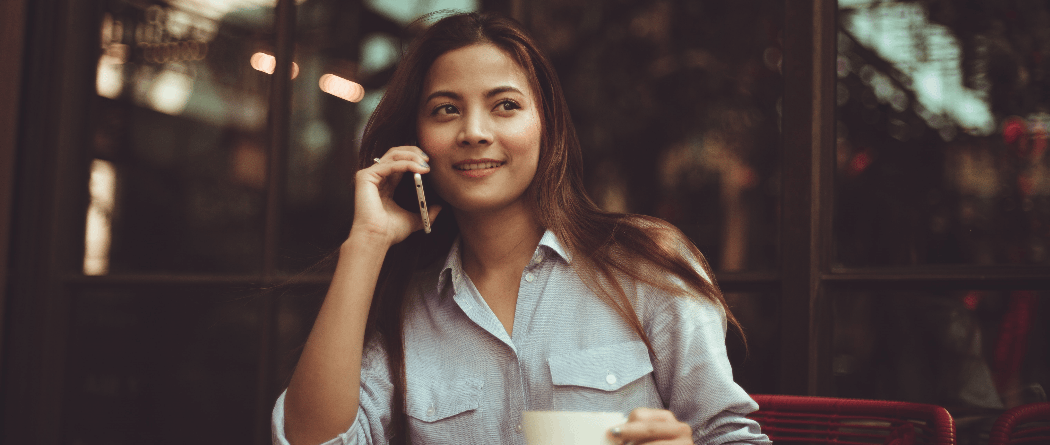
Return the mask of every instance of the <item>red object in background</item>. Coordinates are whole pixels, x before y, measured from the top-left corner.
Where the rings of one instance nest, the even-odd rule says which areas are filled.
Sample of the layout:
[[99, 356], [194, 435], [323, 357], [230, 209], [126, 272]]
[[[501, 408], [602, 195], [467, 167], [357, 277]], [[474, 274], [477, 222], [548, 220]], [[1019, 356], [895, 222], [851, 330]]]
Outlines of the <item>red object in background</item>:
[[1031, 328], [1031, 319], [1037, 304], [1037, 299], [1035, 293], [1031, 291], [1014, 291], [1010, 293], [1007, 312], [1002, 319], [996, 344], [993, 354], [994, 359], [992, 368], [994, 382], [1000, 396], [1016, 389], [1027, 346], [1028, 335]]
[[989, 445], [1042, 444], [1050, 444], [1050, 401], [1019, 406], [1008, 410], [999, 416], [992, 427], [989, 438]]
[[1013, 144], [1021, 140], [1024, 136], [1026, 132], [1026, 124], [1022, 118], [1016, 116], [1012, 116], [1005, 119], [1003, 125], [1003, 141], [1008, 144]]
[[975, 310], [980, 301], [983, 296], [983, 292], [979, 291], [970, 291], [963, 299], [963, 303], [967, 309], [971, 310]]
[[763, 432], [775, 443], [840, 444], [885, 444], [902, 445], [919, 443], [934, 445], [955, 445], [955, 429], [954, 420], [945, 408], [935, 405], [907, 402], [823, 397], [755, 394], [750, 396], [759, 404], [759, 410], [747, 416], [759, 423]]
[[863, 148], [862, 150], [853, 155], [847, 167], [847, 176], [854, 177], [859, 175], [864, 171], [872, 164], [873, 158], [869, 150]]
[[1004, 119], [1002, 128], [1003, 140], [1006, 145], [1007, 149], [1017, 157], [1026, 157], [1028, 150], [1028, 130], [1026, 121], [1022, 118], [1017, 116], [1011, 116]]
[[1042, 157], [1048, 146], [1048, 130], [1043, 121], [1036, 119], [1029, 121], [1017, 116], [1011, 116], [1004, 119], [1002, 130], [1003, 140], [1009, 151], [1019, 158], [1025, 158], [1036, 161]]

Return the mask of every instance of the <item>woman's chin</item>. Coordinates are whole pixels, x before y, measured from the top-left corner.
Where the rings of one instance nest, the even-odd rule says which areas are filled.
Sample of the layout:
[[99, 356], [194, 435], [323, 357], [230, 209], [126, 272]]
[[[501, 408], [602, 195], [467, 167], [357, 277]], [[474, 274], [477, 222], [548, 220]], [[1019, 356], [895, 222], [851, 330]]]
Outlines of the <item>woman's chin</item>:
[[523, 209], [526, 208], [521, 199], [500, 199], [500, 197], [474, 197], [470, 199], [460, 199], [447, 201], [456, 214], [475, 215], [518, 211], [519, 207]]

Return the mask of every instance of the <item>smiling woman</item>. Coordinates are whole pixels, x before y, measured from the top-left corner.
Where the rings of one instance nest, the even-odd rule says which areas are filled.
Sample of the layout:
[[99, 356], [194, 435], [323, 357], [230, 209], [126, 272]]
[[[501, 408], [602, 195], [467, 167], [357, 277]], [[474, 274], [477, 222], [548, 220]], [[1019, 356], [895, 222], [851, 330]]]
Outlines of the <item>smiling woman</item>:
[[427, 98], [419, 110], [418, 139], [421, 147], [430, 157], [431, 173], [437, 192], [459, 212], [483, 212], [499, 207], [516, 206], [515, 212], [532, 212], [524, 193], [532, 181], [538, 162], [542, 129], [537, 100], [531, 90], [526, 72], [512, 59], [494, 44], [469, 46], [448, 52], [437, 59], [426, 77], [423, 90]]
[[[278, 400], [272, 416], [275, 443], [436, 443], [453, 436], [466, 443], [523, 442], [521, 422], [525, 411], [603, 411], [624, 413], [628, 421], [607, 431], [617, 442], [716, 443], [770, 443], [755, 422], [744, 417], [758, 407], [733, 379], [724, 344], [727, 325], [739, 328], [699, 251], [679, 230], [657, 218], [601, 211], [583, 190], [581, 150], [554, 69], [517, 22], [496, 15], [460, 14], [437, 20], [409, 49], [363, 134], [355, 185], [354, 223], [340, 251], [335, 275], [286, 392]], [[407, 173], [426, 175], [444, 204], [432, 206], [433, 234], [422, 235], [420, 218], [394, 202], [394, 191]]]

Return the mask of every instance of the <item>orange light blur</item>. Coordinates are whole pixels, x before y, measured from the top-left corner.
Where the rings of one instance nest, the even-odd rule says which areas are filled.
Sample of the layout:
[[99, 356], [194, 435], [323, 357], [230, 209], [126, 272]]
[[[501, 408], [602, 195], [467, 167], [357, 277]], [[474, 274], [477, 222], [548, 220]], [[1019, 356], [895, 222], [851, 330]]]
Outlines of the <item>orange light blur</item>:
[[[273, 74], [276, 67], [276, 60], [274, 56], [261, 52], [257, 52], [251, 56], [250, 62], [252, 67], [257, 70], [269, 74]], [[291, 72], [291, 78], [296, 78], [299, 72], [299, 68], [297, 64], [293, 62]]]
[[85, 240], [85, 248], [83, 260], [83, 274], [92, 276], [105, 275], [109, 272], [110, 252], [112, 237], [112, 218], [116, 205], [117, 176], [115, 167], [110, 161], [94, 159], [91, 166], [89, 183], [90, 203], [86, 217]]
[[363, 86], [357, 83], [333, 74], [323, 74], [319, 80], [319, 85], [322, 91], [348, 101], [356, 103], [361, 101], [364, 97], [365, 93]]

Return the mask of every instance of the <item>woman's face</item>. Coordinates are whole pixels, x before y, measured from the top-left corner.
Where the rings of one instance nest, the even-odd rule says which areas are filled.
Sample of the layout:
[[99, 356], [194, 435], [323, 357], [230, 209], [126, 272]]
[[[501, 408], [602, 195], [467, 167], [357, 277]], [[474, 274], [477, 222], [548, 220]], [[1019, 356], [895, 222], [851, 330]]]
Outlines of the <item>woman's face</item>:
[[524, 195], [537, 170], [542, 128], [538, 105], [526, 73], [506, 52], [491, 44], [477, 44], [450, 51], [436, 59], [426, 76], [418, 116], [418, 135], [420, 147], [429, 155], [431, 168], [429, 177], [440, 195], [456, 210], [468, 212], [501, 210], [513, 206], [525, 206]]

